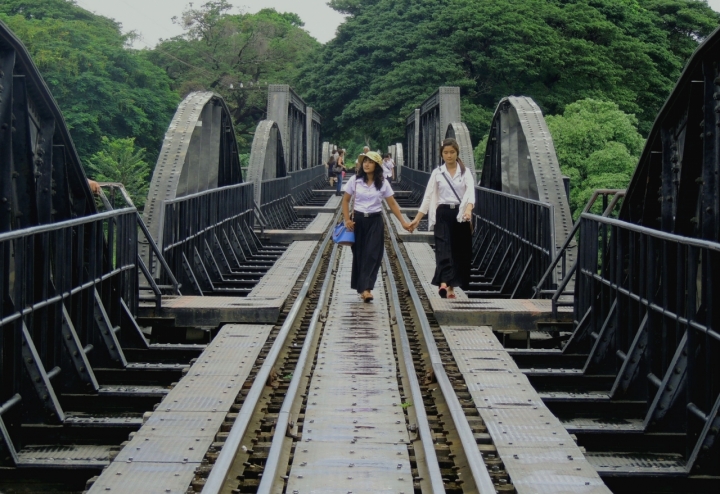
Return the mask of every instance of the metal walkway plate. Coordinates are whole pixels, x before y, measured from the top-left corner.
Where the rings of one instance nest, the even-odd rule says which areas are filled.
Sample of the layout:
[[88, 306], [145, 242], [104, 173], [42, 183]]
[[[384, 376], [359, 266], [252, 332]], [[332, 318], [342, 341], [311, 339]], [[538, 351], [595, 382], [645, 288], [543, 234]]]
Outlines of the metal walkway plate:
[[320, 234], [324, 233], [330, 225], [335, 215], [332, 213], [319, 213], [315, 218], [305, 229], [304, 231], [309, 233], [313, 233]]
[[118, 493], [147, 494], [186, 494], [188, 487], [192, 481], [197, 464], [189, 463], [171, 463], [113, 462], [94, 483], [88, 493], [98, 493], [109, 494]]
[[317, 212], [314, 219], [302, 230], [269, 229], [262, 232], [258, 232], [262, 239], [271, 243], [288, 244], [295, 242], [320, 241], [333, 221], [335, 214], [332, 210], [325, 212]]
[[317, 244], [317, 241], [301, 241], [292, 243], [283, 254], [247, 296], [247, 301], [274, 301], [282, 306], [289, 295]]
[[296, 447], [287, 492], [308, 493], [411, 493], [413, 486], [407, 446], [409, 438], [396, 375], [397, 369], [393, 353], [391, 329], [385, 292], [381, 278], [376, 284], [373, 303], [362, 303], [357, 293], [349, 288], [352, 259], [351, 249], [343, 249], [324, 332], [319, 348], [317, 362], [309, 389], [301, 442]]
[[[430, 245], [419, 243], [406, 243], [405, 248], [422, 285], [425, 296], [430, 303], [436, 319], [440, 324], [455, 325], [463, 325], [468, 324], [494, 327], [498, 330], [510, 331], [525, 330], [536, 327], [536, 323], [553, 321], [551, 300], [503, 299], [471, 299], [460, 289], [455, 290], [457, 298], [453, 300], [440, 298], [437, 287], [430, 284], [435, 271], [435, 255]], [[570, 321], [573, 315], [570, 307], [559, 307], [559, 320]]]
[[468, 391], [484, 422], [518, 494], [535, 493], [605, 493], [610, 492], [562, 424], [544, 404], [538, 394], [507, 352], [503, 349], [490, 327], [441, 326], [442, 331], [468, 387]]
[[[205, 456], [243, 384], [247, 378], [273, 326], [269, 325], [225, 325], [206, 348], [187, 373], [171, 391], [131, 440], [121, 451], [113, 463], [93, 486], [89, 493], [110, 491], [117, 492], [185, 492], [192, 479], [192, 473]], [[129, 487], [130, 475], [134, 483], [138, 476], [146, 479], [147, 483], [134, 490]], [[138, 467], [132, 466], [137, 464], [146, 465]]]

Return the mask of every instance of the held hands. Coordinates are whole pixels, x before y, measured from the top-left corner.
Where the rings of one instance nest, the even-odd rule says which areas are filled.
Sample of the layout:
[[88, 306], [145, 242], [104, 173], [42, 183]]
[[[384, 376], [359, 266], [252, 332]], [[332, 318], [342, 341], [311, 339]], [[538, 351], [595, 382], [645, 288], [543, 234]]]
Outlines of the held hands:
[[346, 219], [344, 223], [347, 230], [351, 232], [353, 232], [355, 223], [354, 221], [347, 219]]
[[403, 229], [404, 228], [411, 233], [417, 228], [419, 224], [419, 221], [420, 220], [416, 219], [406, 225], [403, 225]]
[[409, 223], [405, 221], [403, 221], [402, 224], [403, 229], [404, 229], [409, 232], [412, 233], [413, 229], [412, 228], [412, 223]]

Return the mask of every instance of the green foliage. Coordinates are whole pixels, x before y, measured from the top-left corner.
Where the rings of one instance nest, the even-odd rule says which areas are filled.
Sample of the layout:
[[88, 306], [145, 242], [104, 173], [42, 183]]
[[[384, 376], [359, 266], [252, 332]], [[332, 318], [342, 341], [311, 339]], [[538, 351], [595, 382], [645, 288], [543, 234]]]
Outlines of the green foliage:
[[167, 76], [147, 59], [146, 54], [127, 48], [133, 35], [121, 35], [119, 24], [112, 20], [88, 12], [65, 0], [6, 0], [0, 4], [0, 20], [6, 23], [25, 44], [58, 103], [82, 160], [86, 160], [102, 148], [102, 135], [113, 139], [135, 136], [139, 146], [150, 150], [152, 162], [160, 149], [164, 133], [178, 103], [178, 95], [171, 90]]
[[637, 120], [634, 115], [629, 115], [620, 110], [615, 103], [590, 99], [584, 99], [566, 106], [564, 114], [556, 116], [547, 116], [546, 120], [554, 142], [562, 172], [571, 178], [571, 191], [570, 204], [576, 218], [595, 190], [600, 188], [625, 189], [629, 183], [644, 145], [644, 140], [637, 130]]
[[294, 13], [279, 13], [273, 9], [264, 9], [255, 14], [231, 14], [232, 6], [225, 0], [208, 1], [199, 8], [190, 7], [176, 22], [186, 28], [183, 35], [162, 42], [148, 54], [153, 62], [164, 69], [172, 81], [172, 87], [184, 96], [193, 91], [213, 91], [223, 96], [231, 111], [241, 151], [249, 151], [256, 124], [266, 117], [267, 85], [275, 83], [294, 84], [298, 65], [312, 52], [321, 45], [302, 28], [304, 22]]
[[475, 142], [488, 131], [490, 116], [501, 97], [516, 94], [530, 95], [548, 115], [562, 113], [567, 105], [579, 99], [590, 98], [616, 102], [622, 111], [636, 115], [641, 133], [647, 133], [659, 108], [673, 86], [684, 63], [702, 38], [716, 27], [720, 16], [699, 0], [500, 0], [488, 3], [475, 0], [332, 0], [329, 5], [349, 16], [334, 38], [315, 53], [304, 67], [297, 85], [308, 101], [326, 117], [324, 127], [334, 141], [360, 134], [383, 143], [404, 139], [404, 118], [440, 85], [461, 86], [464, 116]]
[[143, 207], [148, 193], [151, 167], [145, 158], [145, 149], [136, 147], [134, 138], [127, 138], [117, 139], [102, 137], [102, 149], [86, 161], [86, 165], [92, 176], [96, 181], [122, 183], [136, 206], [140, 211]]

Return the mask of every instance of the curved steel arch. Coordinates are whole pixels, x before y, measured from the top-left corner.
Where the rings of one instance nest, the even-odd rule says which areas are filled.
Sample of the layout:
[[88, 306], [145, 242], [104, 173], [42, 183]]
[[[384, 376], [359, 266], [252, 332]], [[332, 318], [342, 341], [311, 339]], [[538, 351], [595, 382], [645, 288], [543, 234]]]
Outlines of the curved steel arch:
[[159, 245], [162, 245], [163, 213], [163, 202], [210, 189], [243, 183], [242, 174], [230, 111], [221, 96], [211, 92], [193, 92], [180, 104], [169, 126], [153, 175], [144, 212], [144, 219], [150, 232]]
[[445, 138], [455, 138], [460, 148], [460, 158], [465, 165], [465, 166], [474, 171], [475, 169], [474, 149], [472, 145], [470, 134], [465, 122], [454, 122], [449, 124], [446, 130]]
[[[573, 222], [562, 176], [555, 151], [553, 141], [540, 109], [530, 97], [508, 97], [501, 100], [494, 115], [481, 176], [480, 186], [551, 204], [554, 208], [554, 230], [556, 248], [568, 237], [573, 227]], [[568, 262], [574, 262], [575, 254], [574, 248], [568, 255]]]
[[620, 219], [651, 228], [690, 237], [696, 237], [717, 242], [720, 238], [720, 67], [720, 29], [716, 29], [696, 50], [688, 62], [675, 87], [656, 118], [630, 184], [620, 212]]
[[25, 47], [6, 25], [0, 22], [0, 232], [22, 229], [41, 224], [46, 224], [94, 214], [97, 210], [76, 150], [61, 112], [57, 104]]
[[254, 137], [251, 150], [249, 167], [247, 175], [248, 181], [254, 183], [255, 201], [258, 205], [262, 204], [261, 189], [261, 185], [262, 181], [274, 178], [279, 178], [287, 176], [286, 165], [280, 129], [277, 123], [271, 120], [263, 120], [258, 125]]

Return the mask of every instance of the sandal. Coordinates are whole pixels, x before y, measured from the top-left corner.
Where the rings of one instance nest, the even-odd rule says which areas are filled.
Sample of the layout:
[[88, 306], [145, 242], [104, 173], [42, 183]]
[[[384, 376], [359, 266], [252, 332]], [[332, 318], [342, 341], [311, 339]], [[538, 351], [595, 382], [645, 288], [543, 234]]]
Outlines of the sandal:
[[369, 303], [369, 302], [373, 301], [374, 298], [372, 294], [367, 295], [361, 294], [361, 297], [365, 303]]
[[453, 291], [452, 293], [448, 293], [447, 296], [448, 299], [456, 299], [456, 295]]
[[439, 296], [444, 299], [445, 297], [446, 299], [448, 295], [447, 291], [447, 287], [443, 287], [441, 286], [438, 291]]

